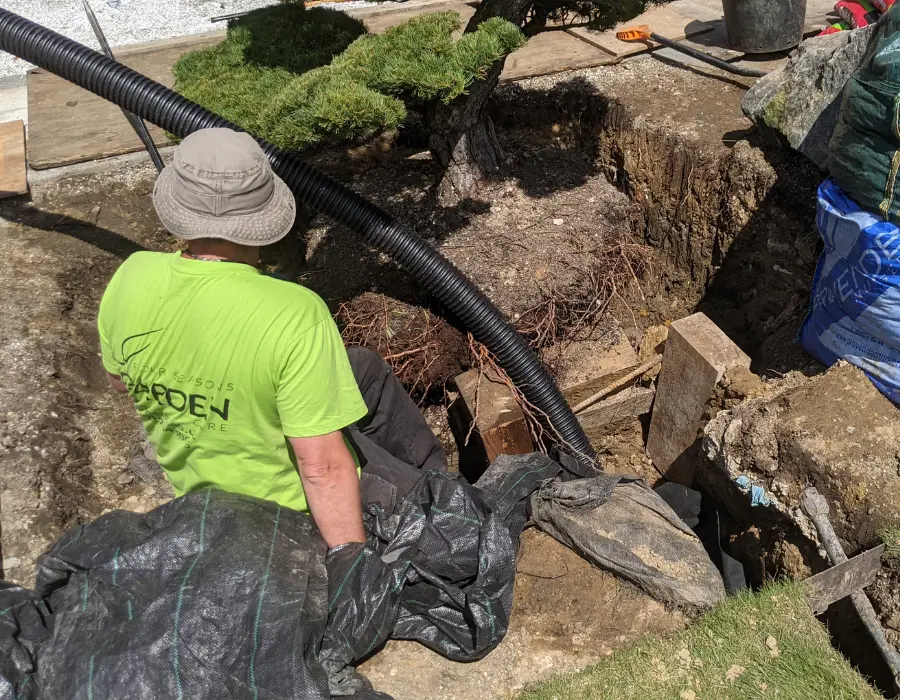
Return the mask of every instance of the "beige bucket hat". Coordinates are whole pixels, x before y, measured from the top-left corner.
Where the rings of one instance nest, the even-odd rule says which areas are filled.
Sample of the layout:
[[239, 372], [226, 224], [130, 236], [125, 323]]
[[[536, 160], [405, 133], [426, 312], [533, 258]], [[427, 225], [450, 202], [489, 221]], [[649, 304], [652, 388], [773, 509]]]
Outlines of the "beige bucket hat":
[[284, 182], [274, 174], [262, 149], [249, 134], [221, 128], [199, 130], [186, 137], [175, 150], [173, 161], [160, 174], [154, 187], [153, 202], [160, 220], [169, 232], [183, 239], [218, 238], [249, 246], [263, 246], [281, 240], [290, 230], [296, 217], [296, 203], [293, 194]]

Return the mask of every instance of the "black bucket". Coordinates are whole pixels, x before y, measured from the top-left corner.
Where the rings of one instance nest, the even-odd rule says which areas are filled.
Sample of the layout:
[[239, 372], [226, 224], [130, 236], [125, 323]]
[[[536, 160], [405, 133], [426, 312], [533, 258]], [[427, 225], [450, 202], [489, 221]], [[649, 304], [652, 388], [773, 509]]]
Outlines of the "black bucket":
[[796, 47], [802, 39], [806, 12], [806, 0], [722, 0], [726, 26], [732, 48], [745, 53], [769, 53], [783, 51]]

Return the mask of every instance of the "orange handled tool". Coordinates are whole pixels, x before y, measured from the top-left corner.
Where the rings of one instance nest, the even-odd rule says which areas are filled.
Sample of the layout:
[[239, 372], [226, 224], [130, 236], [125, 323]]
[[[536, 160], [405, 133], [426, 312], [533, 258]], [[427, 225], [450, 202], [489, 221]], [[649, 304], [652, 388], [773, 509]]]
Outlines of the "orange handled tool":
[[617, 31], [615, 35], [618, 40], [625, 41], [637, 41], [642, 40], [647, 41], [651, 39], [651, 33], [649, 25], [639, 25], [637, 26], [632, 26], [620, 31]]
[[651, 31], [649, 25], [636, 25], [618, 31], [614, 34], [618, 40], [629, 42], [638, 41], [652, 41], [686, 54], [696, 59], [714, 66], [722, 70], [738, 75], [753, 77], [764, 77], [765, 72], [753, 69], [736, 66], [702, 52], [675, 42]]

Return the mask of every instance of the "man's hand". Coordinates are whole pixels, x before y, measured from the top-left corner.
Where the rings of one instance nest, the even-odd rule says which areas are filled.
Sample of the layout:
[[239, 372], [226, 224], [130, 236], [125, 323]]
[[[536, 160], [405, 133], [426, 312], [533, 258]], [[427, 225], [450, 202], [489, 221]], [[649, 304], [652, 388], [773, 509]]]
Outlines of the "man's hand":
[[289, 438], [296, 457], [298, 469], [305, 493], [310, 512], [329, 548], [352, 542], [366, 542], [363, 526], [361, 499], [357, 466], [339, 430], [322, 436], [303, 438]]
[[127, 388], [126, 386], [119, 376], [113, 374], [107, 371], [108, 380], [112, 388], [121, 393], [127, 393]]

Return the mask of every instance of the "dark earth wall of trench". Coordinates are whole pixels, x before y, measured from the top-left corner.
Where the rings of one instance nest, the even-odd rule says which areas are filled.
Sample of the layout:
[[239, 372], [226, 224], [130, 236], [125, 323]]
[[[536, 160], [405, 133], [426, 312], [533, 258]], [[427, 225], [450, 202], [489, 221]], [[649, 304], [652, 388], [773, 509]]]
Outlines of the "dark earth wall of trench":
[[576, 79], [545, 93], [508, 87], [497, 99], [495, 121], [508, 128], [541, 127], [554, 118], [578, 134], [583, 145], [593, 149], [598, 170], [641, 207], [643, 218], [637, 234], [655, 251], [658, 261], [655, 288], [649, 290], [650, 322], [664, 322], [702, 309], [752, 357], [756, 373], [812, 369], [809, 359], [793, 341], [806, 309], [820, 243], [815, 230], [815, 192], [824, 175], [803, 157], [786, 150], [763, 151], [754, 133], [726, 134], [718, 145], [634, 118], [628, 107]]

